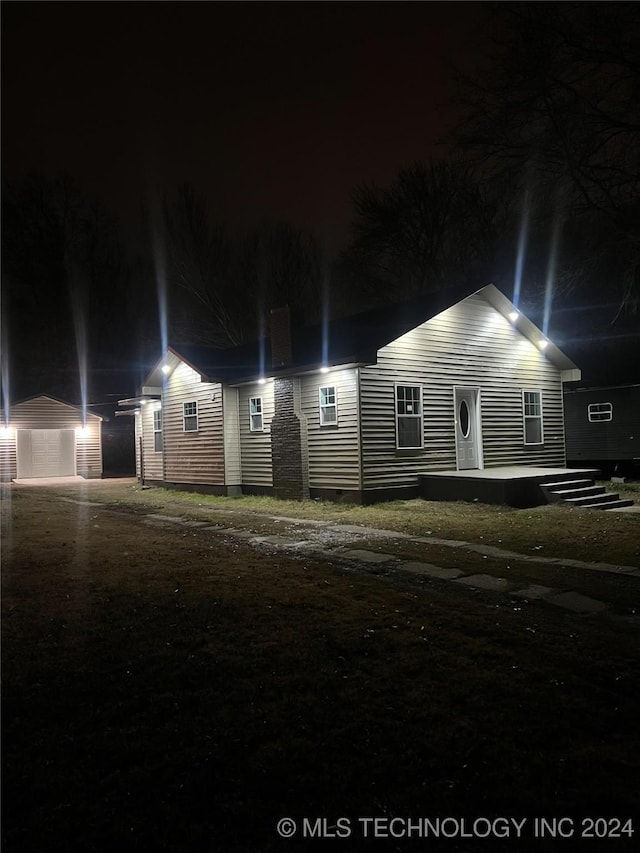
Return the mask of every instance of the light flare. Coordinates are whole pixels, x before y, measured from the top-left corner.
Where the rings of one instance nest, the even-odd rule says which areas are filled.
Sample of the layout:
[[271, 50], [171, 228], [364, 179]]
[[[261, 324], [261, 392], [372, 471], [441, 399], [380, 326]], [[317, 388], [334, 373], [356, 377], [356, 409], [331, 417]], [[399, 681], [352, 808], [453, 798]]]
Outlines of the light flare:
[[87, 303], [89, 283], [77, 274], [71, 278], [71, 297], [77, 356], [81, 413], [82, 411], [82, 425], [86, 428], [87, 418], [88, 374], [88, 346], [87, 323]]
[[521, 223], [519, 232], [513, 295], [513, 304], [518, 310], [520, 297], [522, 278], [527, 245], [530, 213], [529, 196], [529, 191], [527, 187], [524, 194]]
[[542, 332], [546, 339], [548, 335], [549, 325], [555, 285], [556, 271], [558, 258], [562, 225], [562, 215], [560, 198], [556, 198], [556, 202], [552, 228], [551, 242], [546, 275]]

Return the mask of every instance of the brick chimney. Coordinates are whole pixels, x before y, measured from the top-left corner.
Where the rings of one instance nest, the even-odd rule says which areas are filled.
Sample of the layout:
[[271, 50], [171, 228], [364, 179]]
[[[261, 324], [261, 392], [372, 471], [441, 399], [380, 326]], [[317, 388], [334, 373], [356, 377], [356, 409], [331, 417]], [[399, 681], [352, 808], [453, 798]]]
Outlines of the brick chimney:
[[292, 353], [291, 330], [291, 318], [289, 306], [285, 306], [276, 308], [270, 310], [271, 351], [272, 355], [272, 367], [276, 368], [290, 366], [293, 360]]
[[[299, 378], [292, 376], [276, 376], [274, 378], [274, 415], [271, 424], [273, 491], [276, 496], [284, 499], [303, 500], [309, 497], [306, 427], [306, 421], [301, 411]], [[271, 334], [272, 368], [290, 367], [293, 363], [291, 324], [291, 313], [288, 305], [270, 310]]]

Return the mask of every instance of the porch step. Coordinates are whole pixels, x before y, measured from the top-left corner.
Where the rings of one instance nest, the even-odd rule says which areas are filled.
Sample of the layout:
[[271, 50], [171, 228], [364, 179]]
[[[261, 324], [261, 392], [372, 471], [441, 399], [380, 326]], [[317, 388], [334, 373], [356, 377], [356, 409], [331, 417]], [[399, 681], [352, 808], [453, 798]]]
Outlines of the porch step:
[[540, 484], [541, 488], [551, 491], [576, 488], [580, 488], [594, 485], [594, 479], [580, 479], [578, 480], [570, 480], [544, 483]]
[[575, 501], [588, 500], [590, 497], [603, 494], [606, 490], [601, 486], [592, 485], [590, 486], [558, 490], [554, 489], [550, 490], [555, 495], [566, 501]]
[[540, 487], [549, 502], [563, 502], [569, 505], [583, 508], [602, 509], [600, 510], [616, 509], [633, 505], [633, 500], [620, 499], [619, 494], [607, 492], [604, 486], [596, 486], [593, 479], [581, 479], [542, 483]]
[[[580, 506], [583, 508], [589, 508], [605, 510], [609, 510], [618, 509], [634, 505], [634, 501], [630, 499], [616, 499], [605, 503], [593, 504], [584, 504]], [[617, 495], [613, 497], [617, 497]]]
[[607, 493], [603, 487], [599, 487], [598, 491], [586, 497], [570, 497], [563, 499], [566, 503], [577, 506], [582, 506], [595, 507], [610, 503], [619, 500], [619, 495], [616, 493]]

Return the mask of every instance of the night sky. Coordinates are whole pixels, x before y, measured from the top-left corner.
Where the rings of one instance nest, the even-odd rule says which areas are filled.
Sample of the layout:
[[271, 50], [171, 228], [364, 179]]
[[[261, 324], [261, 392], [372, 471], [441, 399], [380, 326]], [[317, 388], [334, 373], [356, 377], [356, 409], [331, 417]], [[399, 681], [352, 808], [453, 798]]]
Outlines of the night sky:
[[330, 3], [118, 2], [26, 3], [4, 2], [3, 7], [3, 171], [9, 179], [34, 168], [50, 173], [66, 169], [87, 191], [97, 194], [127, 227], [135, 222], [150, 192], [172, 191], [185, 180], [208, 197], [220, 219], [248, 228], [264, 217], [284, 219], [338, 245], [345, 241], [351, 216], [349, 194], [353, 186], [367, 182], [389, 183], [401, 166], [439, 153], [438, 140], [456, 116], [449, 102], [449, 65], [467, 66], [486, 34], [487, 3]]

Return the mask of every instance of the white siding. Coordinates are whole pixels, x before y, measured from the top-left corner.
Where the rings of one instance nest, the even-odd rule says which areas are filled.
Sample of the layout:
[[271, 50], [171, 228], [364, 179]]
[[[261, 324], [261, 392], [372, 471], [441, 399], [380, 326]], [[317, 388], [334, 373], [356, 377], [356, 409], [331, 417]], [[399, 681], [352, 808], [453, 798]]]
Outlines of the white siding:
[[241, 485], [242, 480], [242, 474], [240, 444], [238, 389], [225, 386], [223, 390], [224, 434], [225, 482], [227, 486]]
[[[274, 414], [274, 385], [272, 380], [267, 380], [264, 384], [254, 383], [240, 387], [238, 393], [240, 441], [242, 464], [242, 484], [249, 486], [264, 486], [271, 487], [273, 483], [272, 476], [271, 436], [270, 427]], [[250, 432], [249, 405], [250, 397], [262, 397], [263, 403], [263, 432]]]
[[144, 469], [143, 474], [145, 480], [161, 481], [164, 479], [163, 472], [163, 453], [160, 451], [155, 451], [154, 432], [154, 417], [153, 413], [156, 408], [160, 406], [160, 401], [157, 402], [149, 401], [142, 404], [140, 408], [141, 415], [136, 419], [139, 420], [142, 431], [142, 444], [144, 456]]
[[[361, 369], [361, 404], [363, 471], [364, 489], [417, 484], [417, 474], [423, 471], [456, 469], [453, 386], [479, 387], [480, 394], [484, 463], [485, 467], [512, 465], [561, 466], [565, 464], [562, 407], [562, 388], [560, 373], [530, 341], [525, 338], [481, 296], [475, 295], [453, 306], [380, 350], [377, 365]], [[394, 382], [423, 385], [424, 449], [417, 451], [396, 451]], [[540, 389], [542, 393], [545, 444], [540, 446], [525, 446], [522, 405], [522, 389]]]
[[[165, 481], [172, 483], [181, 483], [225, 485], [222, 388], [220, 383], [203, 383], [198, 373], [182, 362], [168, 377], [163, 394], [163, 416]], [[185, 432], [183, 426], [183, 403], [196, 401], [198, 405], [198, 431]]]
[[[42, 395], [11, 406], [8, 430], [0, 429], [0, 474], [4, 480], [14, 479], [17, 475], [17, 430], [74, 430], [76, 448], [75, 461], [77, 474], [87, 478], [101, 478], [102, 471], [101, 419], [94, 415], [88, 413], [84, 435], [79, 432], [83, 428], [82, 414], [78, 408]], [[5, 424], [4, 413], [0, 413], [1, 425]]]
[[141, 455], [140, 451], [141, 433], [141, 415], [138, 412], [134, 417], [135, 454], [136, 464], [136, 475], [140, 480], [141, 474], [141, 469], [140, 465]]
[[[360, 472], [358, 418], [357, 371], [353, 369], [336, 369], [324, 374], [320, 373], [304, 376], [300, 378], [301, 411], [306, 419], [308, 443], [309, 488], [347, 489], [356, 490], [360, 488]], [[321, 386], [336, 386], [338, 426], [320, 424], [319, 390]]]

